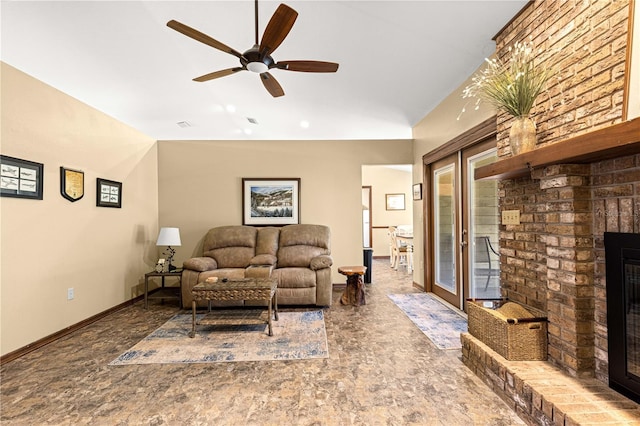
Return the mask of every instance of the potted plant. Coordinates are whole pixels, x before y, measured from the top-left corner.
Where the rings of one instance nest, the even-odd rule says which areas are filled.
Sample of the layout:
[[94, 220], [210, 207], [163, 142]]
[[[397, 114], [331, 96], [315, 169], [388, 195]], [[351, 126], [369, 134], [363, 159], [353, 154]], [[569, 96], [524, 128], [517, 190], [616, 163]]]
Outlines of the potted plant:
[[512, 154], [514, 155], [534, 149], [536, 144], [536, 127], [530, 116], [531, 110], [537, 98], [544, 90], [548, 81], [554, 74], [554, 70], [542, 63], [538, 64], [534, 63], [535, 54], [531, 43], [523, 42], [517, 42], [509, 49], [510, 55], [508, 61], [504, 62], [497, 58], [486, 59], [487, 66], [472, 78], [472, 83], [463, 90], [463, 98], [477, 98], [477, 103], [483, 100], [489, 102], [499, 110], [506, 112], [514, 117], [509, 136]]

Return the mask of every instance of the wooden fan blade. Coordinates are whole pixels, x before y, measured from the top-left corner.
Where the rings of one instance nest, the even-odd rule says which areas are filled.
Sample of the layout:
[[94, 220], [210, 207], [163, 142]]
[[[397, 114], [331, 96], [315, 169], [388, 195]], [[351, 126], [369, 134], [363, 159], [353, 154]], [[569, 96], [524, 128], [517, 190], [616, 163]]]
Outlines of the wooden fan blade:
[[229, 75], [233, 74], [239, 71], [246, 70], [242, 67], [235, 67], [210, 73], [193, 79], [193, 81], [202, 82], [211, 80]]
[[179, 22], [174, 20], [172, 20], [167, 23], [167, 26], [185, 35], [198, 41], [208, 45], [219, 50], [233, 55], [239, 58], [243, 58], [242, 54], [239, 52], [203, 33], [197, 30]]
[[338, 70], [339, 64], [330, 62], [316, 61], [299, 60], [297, 61], [281, 61], [277, 63], [275, 67], [282, 69], [291, 71], [324, 73], [335, 72]]
[[264, 32], [260, 45], [259, 52], [261, 56], [271, 55], [288, 35], [298, 15], [296, 11], [284, 4], [280, 4], [270, 20]]
[[266, 72], [259, 75], [264, 86], [270, 94], [274, 97], [279, 97], [284, 95], [284, 92], [282, 88], [275, 78], [270, 74], [270, 73]]

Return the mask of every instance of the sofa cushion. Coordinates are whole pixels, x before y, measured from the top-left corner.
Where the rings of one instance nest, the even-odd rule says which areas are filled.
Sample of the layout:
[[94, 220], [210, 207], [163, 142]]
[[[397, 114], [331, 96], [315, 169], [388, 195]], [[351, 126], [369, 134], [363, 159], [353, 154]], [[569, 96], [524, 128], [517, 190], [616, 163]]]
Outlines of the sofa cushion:
[[259, 228], [257, 233], [256, 248], [256, 255], [268, 254], [269, 255], [276, 256], [278, 248], [279, 240], [280, 229], [273, 227], [267, 227], [263, 228]]
[[299, 224], [297, 225], [288, 225], [283, 227], [280, 232], [280, 247], [296, 245], [306, 245], [319, 247], [328, 250], [330, 247], [330, 230], [328, 226], [320, 225]]
[[244, 268], [249, 266], [251, 259], [255, 256], [255, 252], [257, 228], [246, 226], [224, 226], [211, 229], [205, 237], [203, 245], [203, 254], [215, 259], [219, 268]]
[[275, 265], [277, 261], [277, 259], [274, 255], [266, 254], [259, 254], [252, 258], [250, 262], [250, 265], [258, 266], [263, 265]]
[[200, 272], [216, 269], [217, 264], [214, 258], [208, 257], [198, 257], [194, 258], [188, 259], [183, 262], [183, 268], [184, 268]]
[[294, 267], [304, 267], [309, 268], [311, 263], [311, 259], [321, 255], [330, 254], [330, 231], [328, 227], [321, 225], [289, 225], [282, 228], [280, 232], [279, 250], [277, 255], [278, 261], [277, 268]]
[[245, 278], [244, 269], [232, 268], [227, 268], [225, 269], [218, 269], [211, 271], [202, 272], [199, 276], [199, 281], [201, 282], [205, 281], [208, 277], [217, 277], [220, 279], [224, 278], [233, 279], [241, 279]]
[[288, 288], [301, 288], [316, 287], [316, 273], [308, 268], [304, 268], [288, 267], [290, 268], [277, 269], [273, 271], [273, 275], [278, 279], [278, 287], [281, 288], [285, 287]]

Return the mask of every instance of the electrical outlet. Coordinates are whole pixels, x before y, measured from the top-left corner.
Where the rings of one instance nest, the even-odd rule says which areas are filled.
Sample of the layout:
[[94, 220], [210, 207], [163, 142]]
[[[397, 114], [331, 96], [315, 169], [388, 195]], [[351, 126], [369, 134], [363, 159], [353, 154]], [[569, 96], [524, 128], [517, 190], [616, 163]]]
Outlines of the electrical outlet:
[[67, 300], [73, 300], [74, 298], [74, 288], [68, 288], [67, 293]]
[[502, 212], [502, 224], [505, 225], [520, 225], [520, 211], [518, 210], [506, 210]]

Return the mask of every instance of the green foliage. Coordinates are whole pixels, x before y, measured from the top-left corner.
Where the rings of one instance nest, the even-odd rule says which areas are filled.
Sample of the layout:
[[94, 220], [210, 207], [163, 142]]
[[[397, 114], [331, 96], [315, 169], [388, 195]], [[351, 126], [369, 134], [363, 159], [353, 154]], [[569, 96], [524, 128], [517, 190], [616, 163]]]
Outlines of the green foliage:
[[547, 82], [556, 72], [544, 64], [534, 64], [535, 53], [530, 43], [525, 43], [516, 42], [513, 48], [509, 48], [511, 54], [507, 63], [497, 59], [486, 59], [487, 67], [472, 78], [473, 83], [465, 88], [463, 92], [463, 98], [470, 98], [474, 97], [489, 102], [498, 109], [506, 112], [515, 117], [528, 116], [537, 98], [545, 89]]

